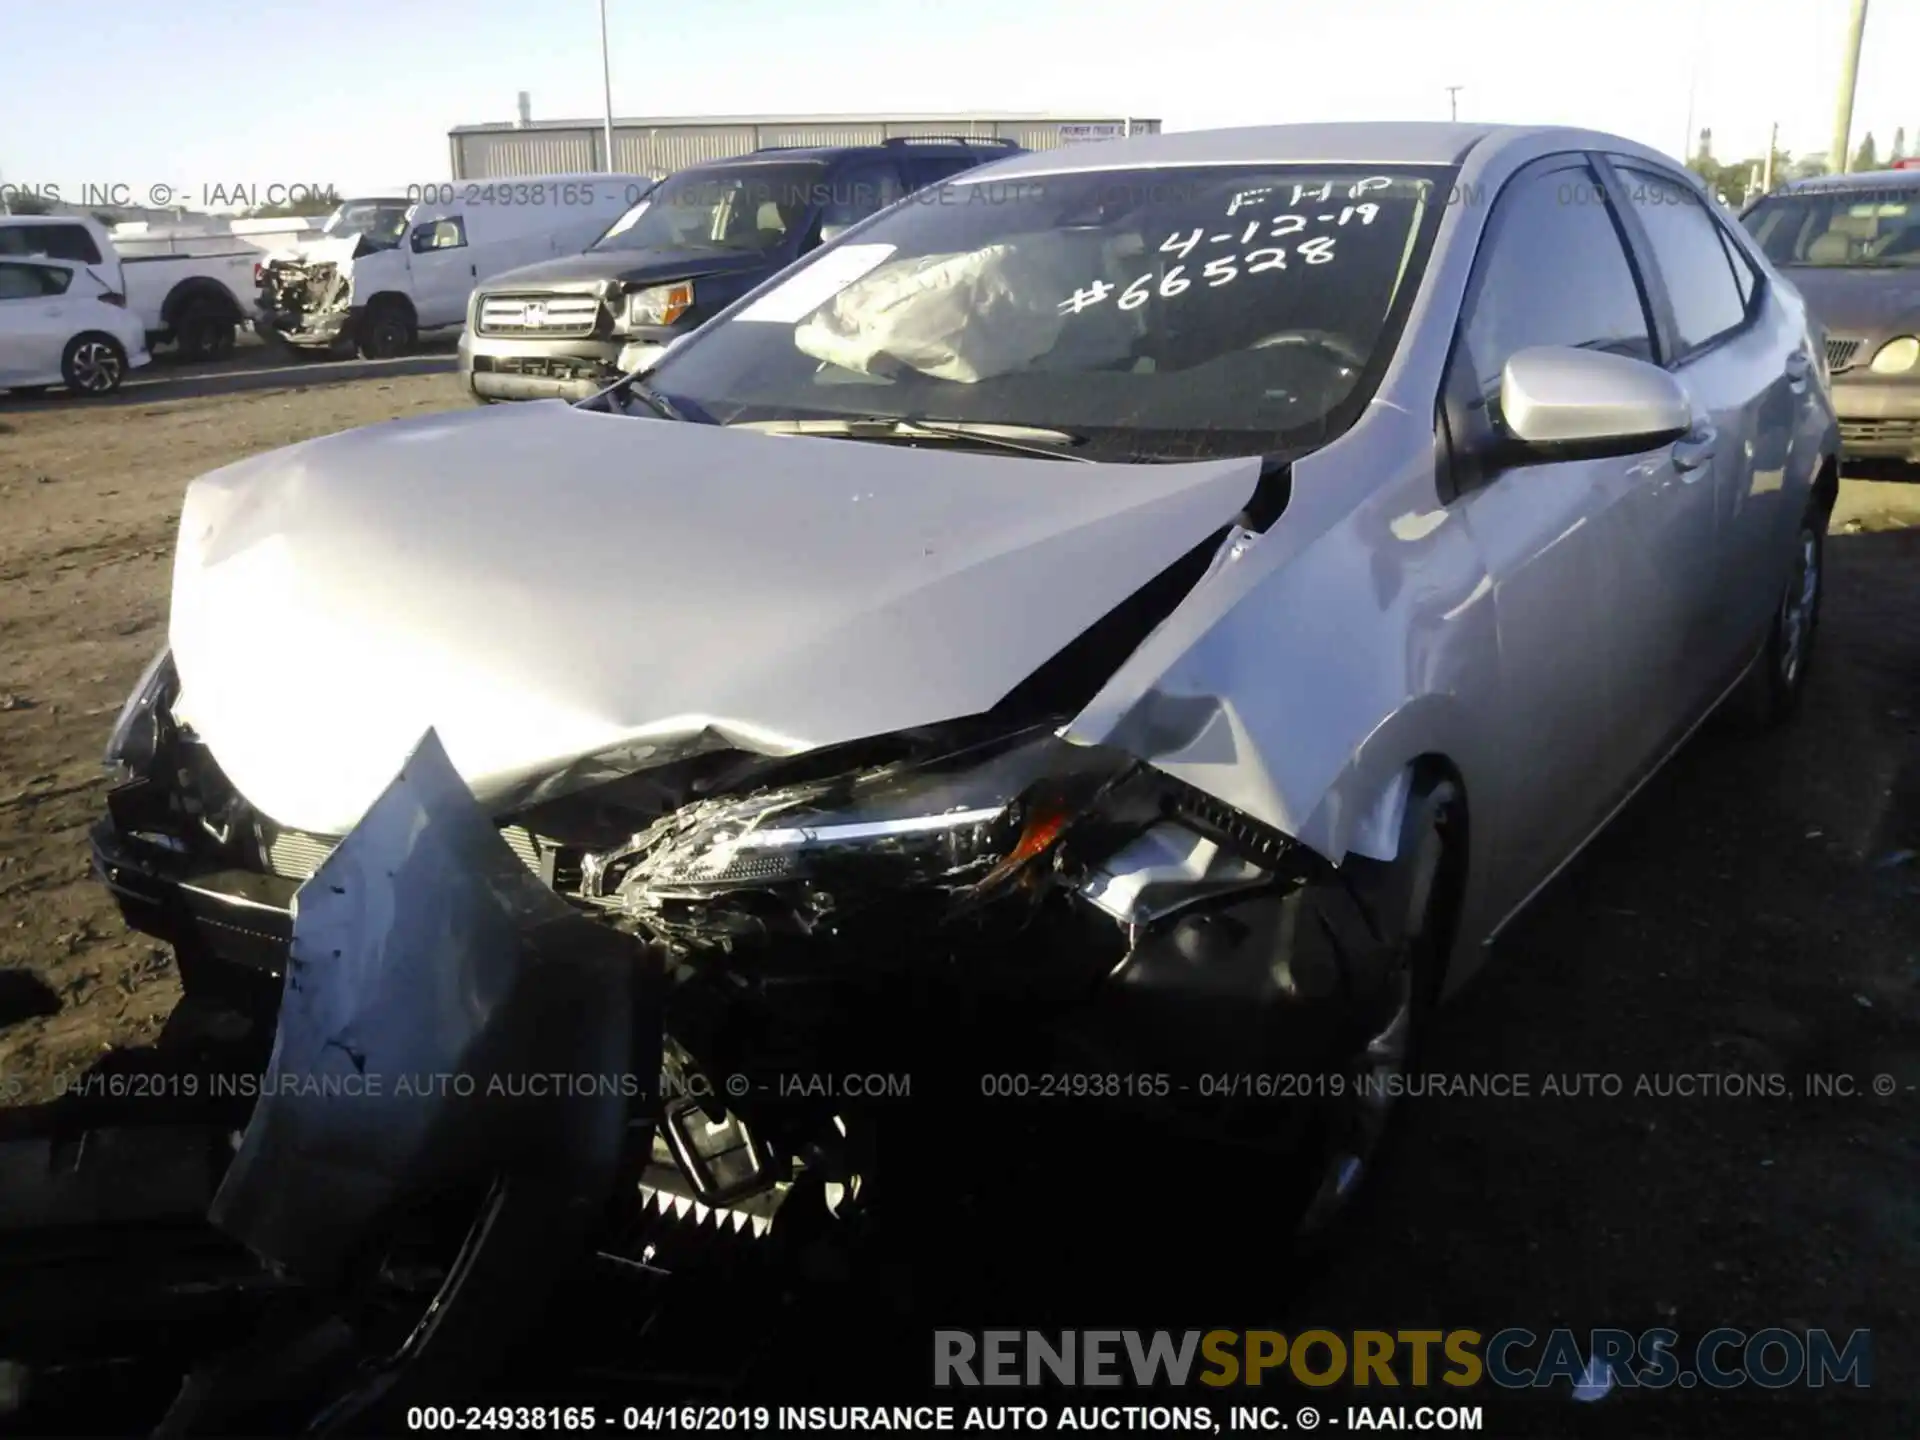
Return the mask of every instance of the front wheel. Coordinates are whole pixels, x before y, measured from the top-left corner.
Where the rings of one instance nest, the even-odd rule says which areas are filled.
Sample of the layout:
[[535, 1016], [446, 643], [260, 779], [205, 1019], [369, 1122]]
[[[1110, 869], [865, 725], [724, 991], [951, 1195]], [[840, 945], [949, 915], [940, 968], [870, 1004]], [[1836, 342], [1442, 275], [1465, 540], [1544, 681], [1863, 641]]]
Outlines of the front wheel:
[[383, 359], [401, 356], [413, 347], [414, 329], [408, 314], [395, 304], [382, 304], [369, 311], [362, 324], [358, 347], [361, 357], [369, 359]]
[[1418, 1072], [1429, 1019], [1441, 990], [1462, 852], [1460, 795], [1451, 781], [1436, 776], [1417, 785], [1410, 797], [1397, 858], [1387, 863], [1351, 857], [1343, 866], [1340, 883], [1365, 924], [1326, 930], [1378, 948], [1371, 958], [1343, 957], [1353, 1009], [1345, 1055], [1328, 1073], [1326, 1093], [1312, 1104], [1301, 1159], [1303, 1180], [1311, 1187], [1295, 1228], [1295, 1248], [1310, 1252], [1324, 1248], [1338, 1235], [1361, 1192], [1383, 1165], [1410, 1076]]
[[107, 334], [91, 333], [79, 336], [68, 343], [62, 356], [61, 371], [66, 388], [76, 396], [91, 398], [110, 394], [119, 389], [127, 371], [127, 355], [120, 343]]

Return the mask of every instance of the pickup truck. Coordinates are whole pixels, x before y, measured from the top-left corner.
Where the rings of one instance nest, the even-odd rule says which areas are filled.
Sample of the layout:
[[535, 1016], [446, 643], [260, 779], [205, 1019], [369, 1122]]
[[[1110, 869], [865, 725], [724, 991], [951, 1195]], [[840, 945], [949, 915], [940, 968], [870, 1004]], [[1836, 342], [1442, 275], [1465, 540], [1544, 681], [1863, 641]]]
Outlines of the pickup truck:
[[121, 258], [129, 306], [142, 318], [151, 344], [173, 343], [183, 359], [218, 359], [232, 353], [238, 326], [247, 323], [260, 270], [269, 255], [313, 229], [310, 222], [270, 222], [262, 229], [257, 222], [239, 222], [216, 229], [187, 230], [117, 227], [111, 239]]

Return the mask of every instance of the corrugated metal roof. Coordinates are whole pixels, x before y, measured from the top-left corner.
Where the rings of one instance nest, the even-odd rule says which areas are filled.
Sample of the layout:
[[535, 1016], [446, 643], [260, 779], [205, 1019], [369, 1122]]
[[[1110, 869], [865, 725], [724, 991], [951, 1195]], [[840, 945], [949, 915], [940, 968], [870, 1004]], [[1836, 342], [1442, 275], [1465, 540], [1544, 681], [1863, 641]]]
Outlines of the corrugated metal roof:
[[[738, 157], [766, 147], [831, 147], [875, 145], [889, 139], [952, 136], [982, 140], [1006, 139], [1027, 150], [1046, 150], [1131, 129], [1135, 135], [1160, 131], [1159, 120], [1029, 118], [950, 116], [908, 116], [718, 117], [661, 121], [615, 121], [614, 158], [620, 170], [662, 176], [702, 163]], [[540, 174], [567, 166], [589, 168], [603, 161], [605, 122], [543, 121], [523, 127], [512, 124], [459, 127], [448, 133], [453, 175], [456, 180], [504, 179]]]

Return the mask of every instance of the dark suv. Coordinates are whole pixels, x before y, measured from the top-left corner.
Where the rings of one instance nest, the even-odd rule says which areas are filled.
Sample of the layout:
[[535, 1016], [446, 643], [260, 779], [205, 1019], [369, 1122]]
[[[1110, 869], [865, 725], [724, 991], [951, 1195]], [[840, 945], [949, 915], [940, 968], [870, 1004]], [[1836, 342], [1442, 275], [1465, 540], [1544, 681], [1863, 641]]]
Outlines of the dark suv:
[[612, 225], [586, 252], [504, 272], [474, 291], [460, 344], [461, 368], [473, 395], [480, 400], [584, 397], [651, 362], [667, 345], [847, 227], [902, 198], [981, 163], [1021, 151], [1012, 141], [925, 136], [900, 137], [863, 147], [768, 148], [691, 168], [671, 176]]

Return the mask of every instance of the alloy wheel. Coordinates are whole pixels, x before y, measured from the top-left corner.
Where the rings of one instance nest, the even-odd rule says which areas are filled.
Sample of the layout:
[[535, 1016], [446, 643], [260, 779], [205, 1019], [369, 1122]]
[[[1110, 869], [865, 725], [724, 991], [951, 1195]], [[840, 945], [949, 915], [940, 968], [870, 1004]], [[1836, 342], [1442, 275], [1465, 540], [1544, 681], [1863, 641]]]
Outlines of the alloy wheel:
[[73, 377], [82, 391], [91, 394], [103, 394], [112, 391], [119, 385], [123, 372], [120, 356], [111, 344], [102, 340], [85, 341], [75, 349], [72, 364]]

